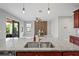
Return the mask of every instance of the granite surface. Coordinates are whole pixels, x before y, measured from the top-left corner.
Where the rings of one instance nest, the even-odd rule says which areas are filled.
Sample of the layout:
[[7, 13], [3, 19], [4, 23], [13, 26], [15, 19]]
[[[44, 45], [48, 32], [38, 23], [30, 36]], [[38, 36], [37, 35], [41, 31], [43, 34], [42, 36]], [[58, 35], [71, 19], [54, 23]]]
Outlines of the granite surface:
[[44, 37], [46, 38], [42, 38], [41, 42], [52, 42], [52, 44], [56, 47], [52, 48], [24, 48], [25, 44], [28, 42], [32, 42], [32, 38], [13, 38], [15, 39], [11, 38], [6, 39], [6, 42], [5, 40], [6, 43], [2, 43], [4, 44], [0, 46], [0, 51], [5, 51], [3, 50], [12, 51], [79, 51], [79, 46], [73, 44], [66, 40], [62, 40], [49, 37]]

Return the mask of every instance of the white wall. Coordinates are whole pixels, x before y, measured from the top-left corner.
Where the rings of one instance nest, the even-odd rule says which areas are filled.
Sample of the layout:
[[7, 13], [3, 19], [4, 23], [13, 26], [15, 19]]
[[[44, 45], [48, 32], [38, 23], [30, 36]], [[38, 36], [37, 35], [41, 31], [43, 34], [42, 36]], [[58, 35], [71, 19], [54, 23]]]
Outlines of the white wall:
[[23, 37], [24, 31], [24, 21], [19, 21], [20, 25], [19, 23], [20, 27], [19, 26], [20, 30], [20, 34], [19, 32], [20, 35], [20, 38]]
[[[67, 35], [66, 34], [68, 34], [68, 40], [70, 35], [75, 35], [75, 36], [79, 36], [79, 33], [78, 32], [79, 32], [79, 28], [74, 28], [74, 19], [73, 16], [59, 16], [59, 17], [57, 17], [56, 19], [53, 19], [50, 21], [50, 25], [49, 28], [51, 28], [51, 30], [48, 31], [51, 33], [51, 34], [53, 38], [57, 38], [60, 39], [60, 36], [62, 37], [62, 39], [66, 39], [67, 38]], [[67, 26], [67, 28], [69, 28], [69, 30], [68, 29], [66, 33], [63, 30], [61, 30], [61, 26], [65, 27], [64, 26]], [[61, 36], [61, 33], [63, 33], [63, 36]], [[59, 21], [62, 20], [62, 22]], [[61, 30], [61, 32], [59, 30]], [[51, 32], [50, 32], [51, 31]], [[64, 34], [65, 33], [65, 34]]]
[[[6, 17], [9, 17], [15, 20], [19, 21], [21, 26], [20, 25], [20, 29], [21, 31], [22, 22], [24, 22], [19, 20], [19, 19], [5, 11], [1, 9], [0, 10], [0, 45], [3, 45], [5, 43], [6, 37]], [[20, 30], [20, 35], [21, 37], [22, 33]]]
[[47, 21], [47, 35], [50, 36], [51, 36], [51, 21], [49, 21], [51, 20]]
[[5, 42], [6, 35], [5, 30], [5, 22], [4, 20], [3, 22], [4, 18], [1, 14], [1, 10], [0, 13], [0, 47], [3, 46], [3, 45]]
[[50, 25], [51, 29], [51, 34], [54, 38], [58, 38], [58, 18], [54, 19], [52, 19], [51, 22], [51, 27]]

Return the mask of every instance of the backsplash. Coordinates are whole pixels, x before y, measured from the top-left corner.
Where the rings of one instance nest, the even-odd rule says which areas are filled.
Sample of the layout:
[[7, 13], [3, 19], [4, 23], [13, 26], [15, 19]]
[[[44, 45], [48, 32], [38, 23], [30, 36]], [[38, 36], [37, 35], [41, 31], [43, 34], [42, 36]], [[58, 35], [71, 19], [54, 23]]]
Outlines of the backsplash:
[[74, 34], [78, 36], [79, 36], [79, 28], [75, 28], [74, 31], [75, 33]]

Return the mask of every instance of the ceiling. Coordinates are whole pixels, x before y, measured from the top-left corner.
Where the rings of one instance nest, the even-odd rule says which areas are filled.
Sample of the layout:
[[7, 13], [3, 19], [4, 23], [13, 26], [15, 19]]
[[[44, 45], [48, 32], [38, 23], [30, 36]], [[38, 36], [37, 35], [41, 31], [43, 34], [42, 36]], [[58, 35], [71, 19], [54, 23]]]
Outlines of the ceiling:
[[[73, 11], [77, 9], [79, 9], [79, 3], [50, 3], [49, 5], [51, 13], [49, 15], [47, 12], [48, 8], [48, 4], [46, 3], [28, 3], [24, 4], [25, 10], [25, 14], [22, 13], [23, 4], [21, 3], [3, 3], [5, 4], [1, 3], [0, 6], [1, 9], [3, 9], [9, 13], [17, 17], [22, 20], [27, 21], [35, 20], [37, 16], [38, 17], [39, 17], [45, 20], [52, 20], [58, 17], [59, 16], [72, 16], [73, 15]], [[42, 12], [39, 12], [39, 10], [42, 10]]]

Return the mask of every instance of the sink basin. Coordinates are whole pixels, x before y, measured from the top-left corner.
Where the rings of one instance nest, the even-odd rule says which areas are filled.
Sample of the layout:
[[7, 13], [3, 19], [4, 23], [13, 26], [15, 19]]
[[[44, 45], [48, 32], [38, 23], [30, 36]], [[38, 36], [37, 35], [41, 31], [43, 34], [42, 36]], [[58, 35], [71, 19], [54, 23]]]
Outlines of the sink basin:
[[28, 48], [54, 48], [53, 44], [50, 42], [27, 42], [25, 46], [23, 47]]

